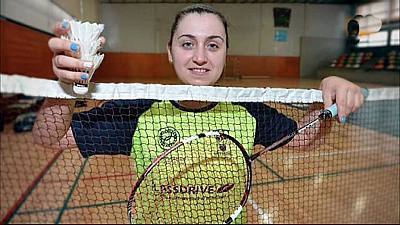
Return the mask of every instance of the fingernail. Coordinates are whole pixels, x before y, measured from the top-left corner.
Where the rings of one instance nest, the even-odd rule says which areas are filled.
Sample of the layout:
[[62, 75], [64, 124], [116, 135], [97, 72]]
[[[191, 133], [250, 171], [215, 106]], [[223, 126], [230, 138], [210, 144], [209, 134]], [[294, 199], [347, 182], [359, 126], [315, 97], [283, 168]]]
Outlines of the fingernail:
[[79, 49], [79, 45], [75, 43], [71, 43], [70, 48], [73, 52], [78, 52]]
[[87, 80], [89, 77], [90, 76], [86, 73], [83, 73], [81, 76], [82, 81], [83, 80]]
[[62, 28], [64, 29], [68, 29], [69, 27], [69, 22], [65, 20], [62, 22]]
[[342, 116], [340, 120], [340, 122], [344, 124], [345, 122], [346, 124], [347, 118], [344, 116]]
[[84, 64], [83, 64], [86, 69], [88, 69], [92, 68], [93, 64], [92, 62], [84, 62]]

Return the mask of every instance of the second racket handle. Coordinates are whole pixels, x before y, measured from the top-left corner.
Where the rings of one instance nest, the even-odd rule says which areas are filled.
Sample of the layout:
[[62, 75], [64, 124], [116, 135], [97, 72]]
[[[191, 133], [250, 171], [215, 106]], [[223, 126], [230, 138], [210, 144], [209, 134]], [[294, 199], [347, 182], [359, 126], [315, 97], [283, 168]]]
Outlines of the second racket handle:
[[336, 103], [332, 105], [324, 111], [328, 112], [326, 113], [329, 113], [329, 116], [327, 117], [333, 117], [337, 116], [338, 112], [337, 105]]
[[[330, 114], [329, 117], [334, 117], [338, 115], [338, 111], [337, 104], [335, 103], [325, 110], [324, 111]], [[361, 88], [361, 91], [365, 99], [367, 97], [369, 93], [368, 91], [369, 90], [365, 88]]]

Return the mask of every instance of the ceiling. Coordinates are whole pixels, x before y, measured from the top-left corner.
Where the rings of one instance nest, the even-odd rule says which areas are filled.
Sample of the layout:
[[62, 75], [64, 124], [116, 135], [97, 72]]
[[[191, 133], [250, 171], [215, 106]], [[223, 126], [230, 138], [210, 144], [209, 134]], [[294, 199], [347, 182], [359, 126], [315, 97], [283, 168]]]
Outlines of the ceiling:
[[248, 3], [246, 4], [253, 3], [294, 3], [317, 4], [357, 4], [373, 2], [377, 0], [193, 0], [137, 0], [100, 0], [101, 3], [106, 4], [123, 4], [146, 3], [240, 3]]

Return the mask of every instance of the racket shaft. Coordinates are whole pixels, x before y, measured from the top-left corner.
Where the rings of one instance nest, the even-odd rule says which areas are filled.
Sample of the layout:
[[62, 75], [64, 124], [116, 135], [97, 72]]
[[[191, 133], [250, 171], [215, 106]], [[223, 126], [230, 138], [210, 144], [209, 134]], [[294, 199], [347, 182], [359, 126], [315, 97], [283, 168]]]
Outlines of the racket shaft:
[[[320, 121], [328, 119], [334, 117], [338, 115], [338, 110], [336, 102], [335, 104], [324, 110], [319, 114], [317, 118], [293, 132], [280, 139], [267, 147], [251, 156], [250, 155], [250, 160], [252, 161], [258, 157], [266, 152], [273, 150], [279, 146], [279, 145], [292, 138], [297, 134], [300, 133], [307, 128], [312, 126], [316, 123]], [[367, 88], [361, 88], [362, 95], [366, 98], [367, 98], [369, 93]]]
[[[251, 156], [250, 159], [252, 161], [264, 153], [275, 149], [283, 143], [294, 137], [297, 134], [302, 132], [309, 127], [313, 126], [316, 123], [322, 120], [324, 120], [330, 118], [334, 115], [329, 109], [326, 109], [321, 112], [318, 117], [313, 120], [300, 128], [299, 128], [288, 135], [280, 139], [267, 147]], [[332, 110], [337, 107], [331, 106]]]

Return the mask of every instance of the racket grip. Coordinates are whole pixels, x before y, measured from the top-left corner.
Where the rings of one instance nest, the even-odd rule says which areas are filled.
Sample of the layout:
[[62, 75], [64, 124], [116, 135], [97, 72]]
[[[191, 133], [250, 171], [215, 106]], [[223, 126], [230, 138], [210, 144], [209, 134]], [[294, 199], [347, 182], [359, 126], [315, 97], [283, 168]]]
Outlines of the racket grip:
[[327, 114], [329, 118], [332, 117], [338, 116], [337, 115], [338, 113], [337, 104], [335, 103], [325, 110], [324, 110]]
[[[323, 111], [320, 115], [320, 118], [324, 119], [334, 117], [338, 115], [338, 111], [337, 104], [335, 103], [328, 108], [324, 110]], [[363, 95], [365, 99], [367, 97], [369, 93], [368, 89], [364, 88], [361, 88], [362, 95]]]
[[369, 94], [369, 90], [366, 88], [361, 88], [362, 96], [363, 94], [364, 98], [365, 100], [367, 98]]

